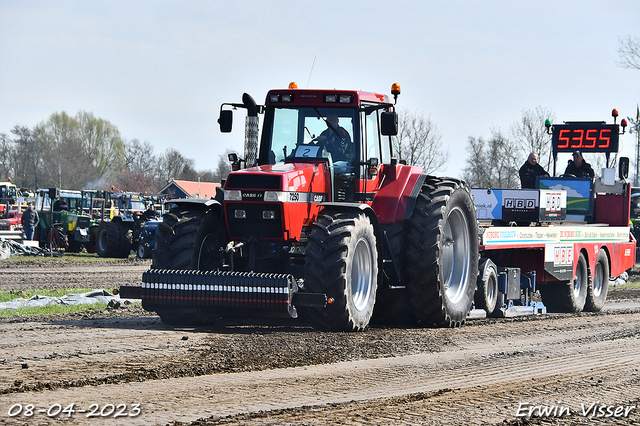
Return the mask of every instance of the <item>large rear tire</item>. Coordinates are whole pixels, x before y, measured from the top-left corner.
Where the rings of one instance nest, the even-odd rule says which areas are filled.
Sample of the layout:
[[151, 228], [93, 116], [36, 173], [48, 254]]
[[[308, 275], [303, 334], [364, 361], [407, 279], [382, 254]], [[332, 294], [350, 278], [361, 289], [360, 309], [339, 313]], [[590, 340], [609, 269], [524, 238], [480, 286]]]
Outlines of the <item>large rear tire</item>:
[[406, 267], [412, 314], [420, 324], [450, 327], [456, 327], [464, 323], [473, 301], [478, 270], [478, 230], [474, 203], [469, 189], [464, 182], [453, 179], [428, 177], [416, 201], [409, 225]]
[[131, 227], [131, 223], [123, 222], [111, 222], [112, 226], [117, 227], [118, 241], [116, 252], [114, 257], [123, 258], [127, 258], [130, 254], [133, 247], [133, 230]]
[[603, 307], [607, 299], [610, 270], [607, 253], [602, 249], [600, 249], [597, 258], [594, 270], [591, 275], [587, 289], [587, 296], [584, 310], [591, 312], [599, 312]]
[[218, 211], [188, 210], [169, 213], [163, 216], [163, 222], [159, 223], [155, 239], [155, 246], [153, 252], [153, 263], [152, 268], [159, 269], [190, 270], [214, 270], [220, 267], [221, 254], [220, 249], [224, 243], [223, 225]]
[[99, 224], [96, 241], [96, 253], [101, 257], [116, 257], [120, 239], [119, 230], [116, 224], [112, 222], [103, 220]]
[[305, 274], [305, 288], [311, 292], [323, 293], [333, 301], [324, 308], [311, 308], [305, 311], [308, 318], [316, 328], [331, 331], [360, 331], [367, 327], [371, 319], [375, 302], [378, 279], [378, 254], [374, 229], [369, 218], [363, 213], [322, 210], [309, 237], [309, 243], [306, 251]]
[[[220, 249], [224, 243], [224, 235], [220, 216], [217, 210], [184, 210], [174, 212], [163, 215], [163, 222], [159, 223], [155, 238], [155, 246], [152, 252], [153, 261], [152, 268], [159, 269], [184, 270], [214, 270], [220, 267]], [[215, 313], [194, 308], [187, 308], [176, 306], [167, 306], [157, 310], [162, 322], [167, 325], [178, 326], [199, 326], [211, 323], [215, 317]]]

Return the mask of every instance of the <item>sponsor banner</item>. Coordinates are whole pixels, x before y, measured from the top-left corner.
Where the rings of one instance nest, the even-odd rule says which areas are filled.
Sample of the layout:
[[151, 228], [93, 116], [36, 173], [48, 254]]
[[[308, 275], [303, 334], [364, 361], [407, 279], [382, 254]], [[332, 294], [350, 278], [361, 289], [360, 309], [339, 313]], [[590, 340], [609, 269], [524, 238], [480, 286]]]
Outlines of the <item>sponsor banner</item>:
[[532, 244], [543, 244], [567, 242], [625, 242], [629, 241], [629, 227], [623, 227], [591, 226], [575, 226], [554, 225], [545, 227], [487, 227], [481, 237], [481, 244], [488, 246], [511, 245], [521, 245], [526, 246]]
[[539, 215], [540, 221], [551, 221], [566, 220], [566, 191], [540, 190], [540, 204]]
[[542, 190], [522, 189], [518, 190], [506, 189], [471, 189], [477, 213], [477, 220], [495, 220], [523, 222], [545, 222], [565, 220], [567, 204], [566, 191], [560, 190]]

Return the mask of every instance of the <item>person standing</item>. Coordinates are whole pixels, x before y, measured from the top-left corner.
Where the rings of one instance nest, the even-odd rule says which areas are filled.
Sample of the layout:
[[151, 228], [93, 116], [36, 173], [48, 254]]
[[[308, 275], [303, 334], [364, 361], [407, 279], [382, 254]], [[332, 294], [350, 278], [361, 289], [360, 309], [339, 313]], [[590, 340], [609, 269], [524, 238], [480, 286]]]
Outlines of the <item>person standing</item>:
[[38, 213], [33, 209], [33, 202], [29, 202], [25, 211], [22, 215], [21, 221], [27, 240], [33, 240], [35, 229], [39, 221]]
[[537, 163], [538, 157], [536, 153], [532, 152], [524, 163], [519, 170], [519, 174], [521, 182], [521, 188], [525, 189], [527, 188], [532, 189], [536, 189], [536, 178], [539, 176], [549, 176], [548, 172], [541, 166]]
[[578, 150], [573, 152], [573, 161], [570, 160], [565, 170], [564, 175], [572, 175], [578, 178], [593, 178], [595, 175], [594, 171], [590, 164], [585, 161], [584, 160], [580, 151]]

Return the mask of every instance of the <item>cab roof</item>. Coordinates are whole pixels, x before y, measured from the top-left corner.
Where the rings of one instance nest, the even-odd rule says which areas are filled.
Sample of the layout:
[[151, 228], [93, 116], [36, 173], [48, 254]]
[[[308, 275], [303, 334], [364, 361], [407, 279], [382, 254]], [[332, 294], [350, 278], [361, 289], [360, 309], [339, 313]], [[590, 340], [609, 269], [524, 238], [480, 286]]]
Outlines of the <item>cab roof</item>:
[[360, 106], [362, 102], [383, 103], [391, 103], [387, 95], [361, 91], [329, 89], [274, 89], [269, 91], [266, 98], [265, 105], [272, 106], [306, 106], [329, 107], [355, 107]]

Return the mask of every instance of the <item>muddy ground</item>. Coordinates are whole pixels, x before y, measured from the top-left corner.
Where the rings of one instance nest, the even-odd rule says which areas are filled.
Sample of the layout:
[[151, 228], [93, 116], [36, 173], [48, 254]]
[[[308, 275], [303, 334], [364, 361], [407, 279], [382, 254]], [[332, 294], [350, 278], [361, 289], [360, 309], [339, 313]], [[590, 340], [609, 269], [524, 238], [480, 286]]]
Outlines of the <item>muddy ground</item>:
[[[597, 314], [553, 314], [505, 319], [476, 319], [457, 329], [373, 327], [362, 333], [322, 333], [294, 320], [259, 320], [225, 321], [208, 328], [173, 328], [162, 325], [158, 317], [135, 306], [58, 316], [0, 319], [0, 424], [89, 424], [104, 423], [135, 424], [249, 425], [280, 424], [294, 425], [479, 424], [640, 424], [640, 291], [611, 289], [605, 311]], [[112, 288], [125, 284], [137, 284], [150, 262], [133, 260], [89, 264], [66, 259], [36, 260], [25, 262], [0, 262], [0, 290], [85, 287]], [[630, 280], [640, 281], [640, 269], [633, 269]]]

